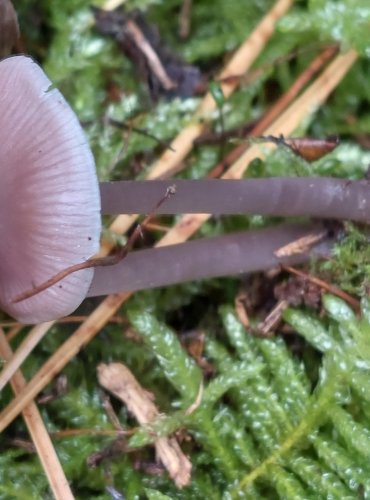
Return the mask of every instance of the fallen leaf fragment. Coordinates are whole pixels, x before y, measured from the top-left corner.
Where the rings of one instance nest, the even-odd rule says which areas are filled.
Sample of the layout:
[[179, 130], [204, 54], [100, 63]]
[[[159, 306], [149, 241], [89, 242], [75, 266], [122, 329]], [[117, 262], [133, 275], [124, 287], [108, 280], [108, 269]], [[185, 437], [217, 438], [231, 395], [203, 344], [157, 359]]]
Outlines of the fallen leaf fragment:
[[337, 136], [332, 136], [322, 139], [306, 137], [302, 138], [284, 137], [283, 135], [275, 136], [270, 135], [268, 136], [264, 136], [260, 139], [276, 144], [278, 146], [283, 145], [289, 148], [295, 154], [310, 163], [320, 159], [334, 150], [339, 145], [339, 140]]
[[281, 247], [274, 252], [275, 256], [279, 258], [288, 257], [299, 254], [309, 251], [311, 247], [318, 243], [327, 236], [327, 231], [322, 232], [317, 234], [310, 234], [298, 239], [293, 241], [288, 244]]
[[[124, 365], [120, 363], [111, 363], [109, 364], [100, 364], [97, 369], [99, 382], [104, 388], [126, 404], [127, 408], [136, 418], [140, 424], [147, 424], [151, 422], [160, 415], [156, 406], [153, 402], [153, 395], [141, 387], [139, 383], [129, 369]], [[191, 476], [191, 464], [189, 460], [183, 453], [178, 443], [175, 438], [162, 437], [155, 440], [155, 446], [157, 457], [162, 463], [179, 489], [189, 484]]]

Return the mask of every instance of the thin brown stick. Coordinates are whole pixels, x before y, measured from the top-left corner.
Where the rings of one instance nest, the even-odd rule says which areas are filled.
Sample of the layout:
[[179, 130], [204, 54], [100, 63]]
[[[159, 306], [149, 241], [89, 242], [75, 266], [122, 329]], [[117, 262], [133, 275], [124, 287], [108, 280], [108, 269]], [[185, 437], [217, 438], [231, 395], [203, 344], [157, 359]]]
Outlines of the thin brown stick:
[[130, 436], [137, 432], [138, 428], [132, 428], [128, 430], [116, 429], [80, 429], [67, 429], [60, 431], [51, 432], [50, 435], [53, 439], [62, 439], [70, 437], [81, 436], [109, 437]]
[[306, 252], [314, 245], [328, 236], [326, 230], [322, 232], [317, 234], [309, 234], [303, 237], [296, 240], [290, 242], [282, 247], [275, 250], [274, 252], [275, 256], [279, 258], [286, 257]]
[[324, 50], [332, 48], [337, 52], [339, 48], [339, 44], [333, 44], [329, 45], [318, 42], [305, 46], [283, 55], [277, 57], [258, 66], [258, 68], [245, 74], [226, 77], [223, 81], [231, 81], [235, 80], [239, 82], [239, 85], [247, 85], [251, 83], [261, 76], [267, 71], [272, 69], [277, 66], [290, 61], [296, 58], [300, 55], [311, 52], [319, 50]]
[[330, 293], [342, 299], [348, 303], [358, 314], [361, 309], [359, 301], [338, 287], [329, 283], [328, 283], [321, 279], [305, 272], [290, 266], [282, 265], [282, 269], [303, 278], [308, 281], [316, 285]]
[[[57, 455], [38, 409], [34, 402], [30, 402], [22, 411], [23, 417], [33, 442], [46, 475], [52, 492], [56, 500], [73, 500], [74, 498], [67, 479], [62, 468]], [[0, 329], [0, 354], [6, 360], [10, 360], [13, 354], [2, 329]], [[13, 376], [11, 383], [15, 395], [20, 393], [26, 385], [26, 381], [19, 370]]]
[[[8, 342], [12, 340], [20, 330], [24, 329], [24, 324], [18, 322], [14, 320], [5, 320], [0, 322], [0, 328], [6, 328], [11, 327], [15, 331], [10, 330], [6, 335]], [[55, 324], [60, 324], [81, 323], [87, 319], [88, 315], [73, 315], [62, 318], [55, 321]], [[125, 324], [125, 320], [119, 315], [116, 315], [111, 317], [109, 322], [116, 324], [121, 325]]]
[[159, 58], [146, 38], [136, 23], [132, 20], [128, 20], [126, 24], [125, 29], [129, 34], [132, 38], [139, 49], [141, 50], [145, 57], [151, 70], [156, 76], [165, 90], [169, 90], [173, 89], [177, 87], [177, 83], [170, 78], [162, 64]]
[[170, 186], [163, 197], [159, 201], [152, 210], [145, 218], [141, 224], [136, 226], [133, 232], [130, 236], [125, 246], [118, 249], [111, 255], [100, 257], [95, 257], [91, 258], [86, 261], [68, 267], [59, 272], [44, 282], [32, 288], [21, 293], [14, 298], [12, 302], [17, 303], [34, 296], [49, 288], [71, 274], [84, 269], [115, 265], [125, 258], [131, 250], [148, 222], [152, 219], [157, 210], [169, 197], [175, 193], [175, 186]]
[[132, 132], [136, 133], [153, 140], [154, 141], [163, 147], [169, 149], [173, 151], [170, 143], [159, 138], [144, 129], [138, 128], [124, 122], [119, 121], [109, 117], [105, 120], [107, 120], [108, 124], [119, 129], [127, 130], [128, 132]]

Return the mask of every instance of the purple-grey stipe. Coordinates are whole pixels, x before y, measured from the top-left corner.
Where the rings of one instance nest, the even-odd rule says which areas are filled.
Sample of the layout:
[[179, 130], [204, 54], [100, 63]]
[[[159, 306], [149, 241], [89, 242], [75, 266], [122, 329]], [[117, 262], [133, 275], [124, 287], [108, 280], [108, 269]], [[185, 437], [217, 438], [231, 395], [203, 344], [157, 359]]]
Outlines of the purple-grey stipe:
[[349, 220], [365, 222], [370, 222], [370, 184], [368, 180], [354, 181], [344, 179], [316, 177], [312, 178], [273, 178], [234, 180], [180, 180], [124, 181], [100, 183], [102, 214], [126, 214], [149, 213], [163, 196], [169, 186], [176, 185], [176, 192], [155, 213], [168, 214], [193, 213], [232, 214], [255, 214], [277, 216], [308, 216], [327, 219]]
[[166, 286], [193, 280], [226, 276], [265, 270], [282, 263], [294, 265], [307, 261], [309, 257], [314, 254], [320, 257], [329, 256], [332, 243], [329, 237], [325, 238], [317, 245], [309, 251], [286, 258], [277, 258], [274, 253], [278, 249], [306, 235], [321, 235], [325, 229], [321, 223], [308, 223], [306, 224], [285, 224], [263, 229], [242, 232], [210, 238], [206, 238], [170, 246], [143, 250], [132, 252], [118, 264], [110, 267], [97, 267], [87, 296], [97, 296]]

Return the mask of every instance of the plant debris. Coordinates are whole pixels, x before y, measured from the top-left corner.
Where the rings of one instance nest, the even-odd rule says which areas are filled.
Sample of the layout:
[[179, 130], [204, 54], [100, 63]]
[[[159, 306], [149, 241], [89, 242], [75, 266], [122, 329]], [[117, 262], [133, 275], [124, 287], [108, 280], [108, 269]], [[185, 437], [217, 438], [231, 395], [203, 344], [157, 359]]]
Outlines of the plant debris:
[[306, 137], [302, 138], [285, 137], [281, 135], [277, 137], [270, 135], [271, 136], [260, 137], [261, 140], [272, 142], [277, 145], [282, 145], [288, 147], [295, 154], [308, 162], [314, 162], [331, 152], [339, 145], [339, 138], [336, 136], [332, 136], [325, 139], [311, 138]]
[[[128, 368], [120, 363], [110, 363], [109, 365], [101, 364], [98, 368], [98, 375], [99, 383], [107, 390], [117, 397], [127, 405], [129, 411], [133, 414], [140, 424], [149, 424], [159, 415], [159, 411], [153, 402], [153, 396], [143, 389]], [[158, 460], [162, 463], [179, 489], [189, 484], [191, 471], [191, 464], [187, 457], [183, 454], [175, 438], [169, 438], [157, 437], [154, 443]]]
[[137, 10], [128, 13], [121, 7], [113, 11], [107, 11], [94, 7], [93, 9], [97, 29], [101, 34], [113, 37], [121, 49], [137, 68], [141, 77], [147, 84], [152, 100], [157, 101], [161, 96], [170, 99], [177, 97], [185, 98], [205, 92], [205, 81], [199, 69], [195, 66], [184, 63], [180, 58], [162, 45], [158, 30], [152, 25], [147, 22], [143, 14]]

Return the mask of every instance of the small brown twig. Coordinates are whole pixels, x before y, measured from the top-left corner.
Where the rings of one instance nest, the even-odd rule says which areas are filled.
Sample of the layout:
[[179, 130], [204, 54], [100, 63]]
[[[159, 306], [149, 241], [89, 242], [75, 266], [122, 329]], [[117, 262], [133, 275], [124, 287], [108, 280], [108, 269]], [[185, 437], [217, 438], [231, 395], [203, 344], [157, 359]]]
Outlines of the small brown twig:
[[145, 218], [142, 223], [137, 225], [127, 241], [126, 245], [120, 248], [110, 255], [101, 257], [93, 257], [81, 263], [75, 264], [64, 269], [53, 276], [44, 282], [16, 296], [12, 302], [17, 303], [32, 297], [40, 293], [54, 285], [71, 274], [84, 269], [107, 266], [111, 266], [117, 264], [126, 257], [133, 247], [138, 238], [142, 235], [142, 230], [153, 217], [156, 211], [171, 195], [175, 194], [176, 190], [174, 185], [168, 188], [165, 194], [160, 200], [149, 214]]
[[125, 29], [135, 42], [137, 46], [143, 53], [151, 70], [156, 76], [165, 90], [171, 90], [177, 87], [177, 83], [170, 78], [167, 73], [161, 61], [146, 38], [143, 33], [138, 26], [133, 20], [129, 19], [126, 24]]
[[160, 139], [154, 135], [144, 129], [138, 128], [112, 118], [108, 117], [107, 120], [108, 124], [114, 127], [138, 134], [153, 140], [163, 147], [168, 149], [174, 152], [174, 148], [171, 146], [170, 142]]
[[3, 369], [0, 374], [0, 392], [6, 384], [14, 374], [19, 367], [27, 357], [28, 355], [40, 341], [44, 336], [52, 325], [54, 322], [48, 322], [46, 323], [42, 323], [34, 327], [20, 345], [13, 355], [8, 359]]
[[256, 329], [254, 332], [256, 336], [265, 337], [269, 337], [273, 335], [273, 332], [281, 321], [282, 315], [285, 309], [289, 306], [288, 301], [284, 300], [280, 300], [272, 310], [262, 322], [258, 324]]
[[[5, 320], [0, 322], [0, 328], [11, 328], [11, 330], [7, 332], [6, 336], [8, 341], [10, 341], [24, 328], [24, 324], [14, 320]], [[86, 315], [71, 315], [66, 317], [58, 319], [55, 323], [61, 324], [80, 323], [86, 320], [88, 316]], [[110, 319], [110, 323], [121, 325], [125, 324], [125, 320], [121, 316], [117, 315], [113, 315]]]
[[222, 79], [216, 79], [220, 83], [238, 82], [242, 87], [250, 84], [269, 70], [282, 64], [290, 61], [296, 58], [300, 55], [318, 50], [319, 49], [324, 49], [324, 51], [333, 51], [332, 55], [340, 49], [338, 44], [325, 45], [324, 47], [322, 43], [313, 43], [284, 55], [275, 58], [262, 64], [256, 69], [243, 74], [235, 75], [231, 75]]
[[49, 433], [53, 439], [63, 439], [71, 437], [80, 436], [106, 437], [130, 436], [137, 432], [138, 428], [133, 428], [128, 430], [118, 429], [100, 429], [90, 428], [86, 429], [82, 428], [75, 429], [65, 429], [61, 431], [56, 431]]

